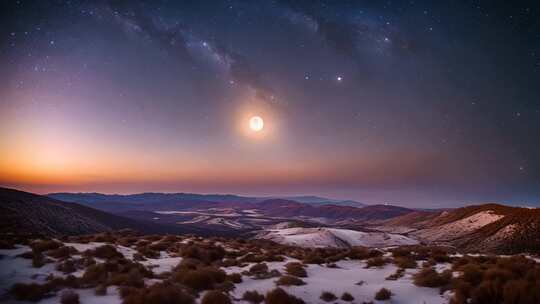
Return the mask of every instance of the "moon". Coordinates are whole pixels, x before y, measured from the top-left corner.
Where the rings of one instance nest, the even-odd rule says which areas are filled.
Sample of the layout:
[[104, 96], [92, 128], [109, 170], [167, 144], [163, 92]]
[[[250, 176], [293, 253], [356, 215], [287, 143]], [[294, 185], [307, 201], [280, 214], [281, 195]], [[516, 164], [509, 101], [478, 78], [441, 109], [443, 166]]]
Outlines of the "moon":
[[250, 129], [256, 132], [257, 132], [261, 131], [264, 127], [264, 123], [263, 119], [259, 116], [252, 116], [249, 121], [249, 125]]

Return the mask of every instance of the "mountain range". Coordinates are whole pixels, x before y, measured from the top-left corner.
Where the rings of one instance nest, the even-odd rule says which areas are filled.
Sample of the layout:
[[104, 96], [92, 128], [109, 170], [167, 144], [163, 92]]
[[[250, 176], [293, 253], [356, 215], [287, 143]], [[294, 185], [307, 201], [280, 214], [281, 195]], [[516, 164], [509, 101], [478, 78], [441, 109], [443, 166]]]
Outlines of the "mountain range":
[[[339, 236], [357, 234], [351, 231], [374, 234], [370, 236], [385, 239], [410, 239], [420, 243], [452, 246], [464, 252], [486, 252], [512, 254], [517, 253], [540, 253], [540, 209], [511, 207], [497, 204], [485, 204], [445, 210], [418, 210], [388, 205], [372, 205], [361, 207], [333, 204], [318, 204], [315, 197], [297, 197], [298, 200], [308, 200], [312, 203], [304, 203], [287, 198], [255, 199], [232, 195], [214, 195], [149, 193], [133, 195], [107, 195], [95, 193], [59, 193], [43, 196], [0, 187], [0, 233], [34, 233], [53, 236], [82, 234], [109, 231], [127, 228], [145, 233], [213, 235], [250, 237], [259, 236], [279, 242], [290, 243], [292, 239], [308, 239], [307, 243], [317, 247], [317, 240], [338, 246], [354, 246], [358, 241], [343, 241]], [[302, 227], [290, 234], [291, 227]]]

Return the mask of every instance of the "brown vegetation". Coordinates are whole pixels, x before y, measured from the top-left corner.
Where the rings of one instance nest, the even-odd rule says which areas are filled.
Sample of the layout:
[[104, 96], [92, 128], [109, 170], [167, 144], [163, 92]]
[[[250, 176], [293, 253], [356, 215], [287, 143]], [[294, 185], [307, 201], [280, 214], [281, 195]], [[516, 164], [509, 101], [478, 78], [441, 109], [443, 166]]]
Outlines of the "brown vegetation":
[[201, 304], [232, 304], [231, 299], [227, 295], [220, 291], [214, 290], [212, 290], [205, 293], [201, 300]]
[[265, 297], [265, 304], [305, 304], [305, 302], [301, 299], [289, 294], [279, 287], [268, 292]]
[[329, 302], [337, 300], [337, 297], [332, 293], [327, 291], [323, 291], [321, 294], [320, 299], [324, 301]]
[[281, 276], [276, 282], [277, 285], [282, 286], [292, 286], [290, 285], [298, 286], [305, 285], [306, 283], [298, 277], [286, 275], [285, 276]]
[[374, 298], [377, 300], [381, 301], [390, 299], [392, 296], [392, 295], [391, 291], [385, 288], [382, 288], [378, 291], [377, 291]]
[[256, 291], [247, 291], [243, 294], [242, 299], [250, 303], [254, 304], [258, 304], [264, 301], [264, 295], [262, 295]]

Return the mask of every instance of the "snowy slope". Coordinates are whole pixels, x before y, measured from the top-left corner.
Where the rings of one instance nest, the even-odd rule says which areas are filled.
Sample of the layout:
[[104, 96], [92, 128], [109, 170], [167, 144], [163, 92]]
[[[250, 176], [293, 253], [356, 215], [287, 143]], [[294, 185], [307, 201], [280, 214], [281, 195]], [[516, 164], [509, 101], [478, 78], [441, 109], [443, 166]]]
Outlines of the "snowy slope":
[[494, 213], [496, 212], [490, 210], [486, 211], [482, 211], [465, 218], [439, 226], [434, 227], [417, 231], [413, 234], [418, 237], [430, 241], [449, 241], [455, 239], [485, 226], [503, 218], [505, 216]]
[[344, 248], [354, 246], [379, 247], [384, 247], [400, 245], [408, 245], [417, 244], [417, 241], [406, 236], [381, 232], [364, 232], [345, 229], [329, 228], [287, 228], [285, 229], [274, 229], [263, 232], [256, 236], [256, 238], [267, 239], [283, 244], [294, 245], [304, 247], [333, 247]]

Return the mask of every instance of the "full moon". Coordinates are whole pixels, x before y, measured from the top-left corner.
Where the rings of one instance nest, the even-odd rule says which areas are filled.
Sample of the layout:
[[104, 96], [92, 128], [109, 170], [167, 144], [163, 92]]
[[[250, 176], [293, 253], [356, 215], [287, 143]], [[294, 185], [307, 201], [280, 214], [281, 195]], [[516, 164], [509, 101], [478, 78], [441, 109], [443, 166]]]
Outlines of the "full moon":
[[262, 130], [264, 126], [264, 122], [262, 118], [259, 116], [252, 116], [249, 121], [249, 125], [250, 129], [256, 132], [260, 131]]

